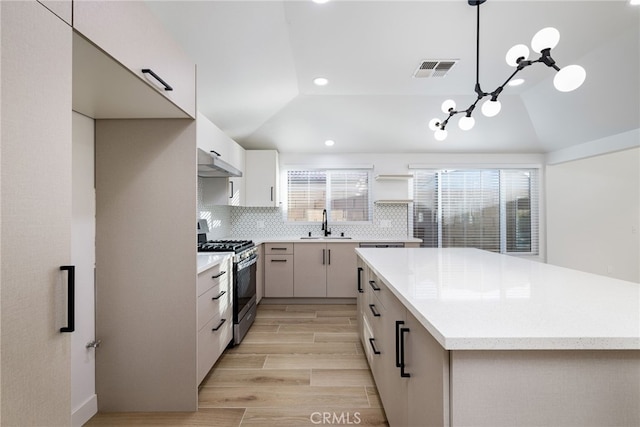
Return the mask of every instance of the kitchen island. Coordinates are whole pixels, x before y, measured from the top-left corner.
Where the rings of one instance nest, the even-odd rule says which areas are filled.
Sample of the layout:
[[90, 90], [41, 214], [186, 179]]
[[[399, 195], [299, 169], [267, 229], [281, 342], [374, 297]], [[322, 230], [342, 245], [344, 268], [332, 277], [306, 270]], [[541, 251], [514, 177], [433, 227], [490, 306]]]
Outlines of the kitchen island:
[[429, 249], [423, 248], [356, 249], [359, 259], [359, 330], [390, 425], [513, 426], [577, 426], [640, 425], [640, 285], [623, 281], [475, 249]]

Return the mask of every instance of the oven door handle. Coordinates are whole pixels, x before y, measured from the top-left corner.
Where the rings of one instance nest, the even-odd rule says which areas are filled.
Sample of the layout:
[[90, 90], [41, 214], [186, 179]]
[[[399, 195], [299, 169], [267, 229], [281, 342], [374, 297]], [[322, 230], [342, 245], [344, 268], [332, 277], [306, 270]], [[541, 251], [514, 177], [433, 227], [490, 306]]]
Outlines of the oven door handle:
[[247, 259], [242, 261], [237, 264], [237, 269], [238, 271], [246, 268], [256, 263], [257, 263], [258, 256], [259, 255], [255, 254], [253, 255]]

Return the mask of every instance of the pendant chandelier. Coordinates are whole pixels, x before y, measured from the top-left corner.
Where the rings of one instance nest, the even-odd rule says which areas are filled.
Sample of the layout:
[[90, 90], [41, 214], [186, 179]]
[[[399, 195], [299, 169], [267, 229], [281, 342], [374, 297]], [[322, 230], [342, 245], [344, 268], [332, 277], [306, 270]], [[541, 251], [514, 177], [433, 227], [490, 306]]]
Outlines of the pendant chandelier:
[[541, 56], [535, 60], [529, 60], [529, 48], [523, 44], [518, 44], [509, 49], [506, 55], [506, 61], [508, 65], [515, 67], [515, 71], [507, 78], [505, 82], [492, 92], [485, 92], [481, 89], [479, 81], [479, 43], [480, 21], [480, 5], [487, 0], [468, 0], [468, 5], [477, 7], [476, 50], [476, 76], [475, 91], [477, 98], [469, 107], [463, 110], [456, 110], [456, 103], [450, 99], [444, 101], [441, 108], [444, 114], [448, 114], [445, 120], [434, 118], [429, 123], [430, 129], [434, 131], [434, 138], [439, 141], [446, 139], [447, 133], [446, 126], [454, 115], [463, 114], [458, 123], [461, 130], [471, 130], [475, 124], [475, 119], [471, 116], [479, 101], [486, 97], [490, 97], [481, 106], [482, 113], [489, 118], [498, 114], [501, 109], [501, 104], [498, 98], [506, 85], [523, 69], [536, 63], [542, 63], [558, 71], [554, 78], [554, 85], [557, 90], [563, 92], [573, 91], [582, 85], [586, 77], [585, 69], [578, 65], [571, 65], [561, 68], [557, 66], [551, 55], [551, 50], [558, 44], [560, 37], [559, 31], [552, 27], [543, 28], [534, 35], [531, 42], [531, 49]]

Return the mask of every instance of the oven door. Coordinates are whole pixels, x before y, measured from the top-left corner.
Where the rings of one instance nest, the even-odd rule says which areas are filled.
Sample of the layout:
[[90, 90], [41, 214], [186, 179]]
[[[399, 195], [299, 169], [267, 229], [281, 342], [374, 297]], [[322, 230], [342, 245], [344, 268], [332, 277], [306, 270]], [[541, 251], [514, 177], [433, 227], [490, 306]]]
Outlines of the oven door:
[[239, 323], [251, 306], [256, 300], [256, 285], [257, 255], [255, 254], [249, 258], [239, 262], [236, 266], [234, 281], [234, 293], [233, 297], [234, 303], [234, 323]]

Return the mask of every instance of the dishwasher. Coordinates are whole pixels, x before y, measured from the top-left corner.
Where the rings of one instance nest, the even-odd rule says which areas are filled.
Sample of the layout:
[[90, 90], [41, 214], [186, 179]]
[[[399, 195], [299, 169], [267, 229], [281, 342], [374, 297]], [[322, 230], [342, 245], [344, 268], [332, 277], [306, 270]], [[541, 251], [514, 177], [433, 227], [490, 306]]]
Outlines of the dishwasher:
[[359, 244], [360, 249], [361, 248], [402, 248], [406, 246], [403, 242], [363, 242]]

